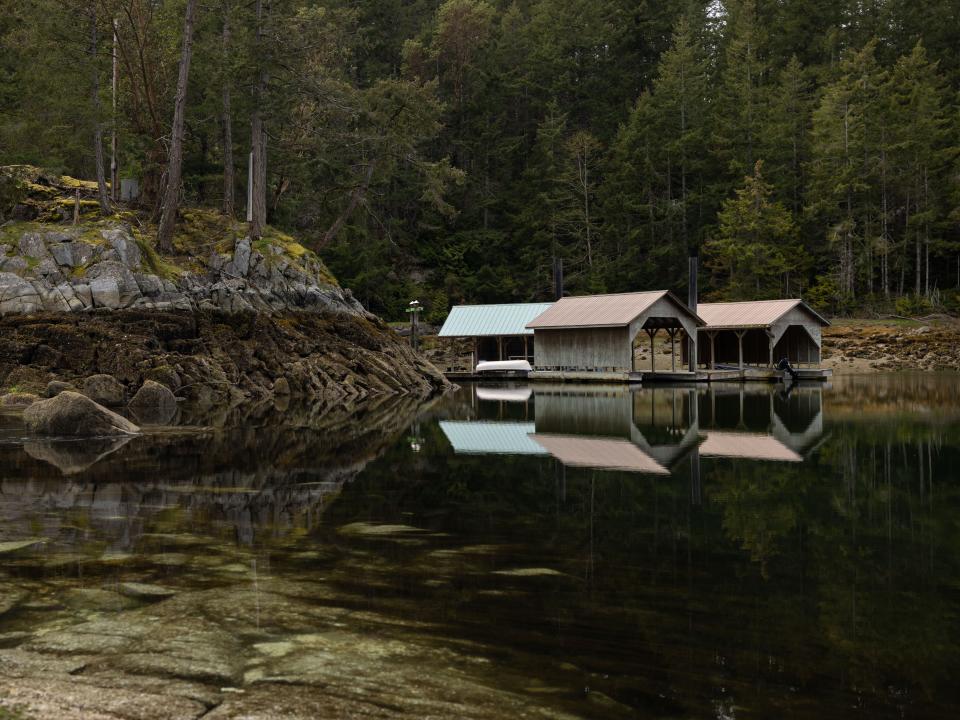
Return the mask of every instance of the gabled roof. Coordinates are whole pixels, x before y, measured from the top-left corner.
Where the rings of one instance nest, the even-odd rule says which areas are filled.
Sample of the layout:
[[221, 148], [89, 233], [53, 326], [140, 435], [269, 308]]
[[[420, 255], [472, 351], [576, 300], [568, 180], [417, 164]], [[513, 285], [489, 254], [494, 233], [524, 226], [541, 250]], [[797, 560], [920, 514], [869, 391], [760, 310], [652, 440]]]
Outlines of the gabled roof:
[[743, 458], [757, 460], [795, 462], [801, 462], [803, 458], [800, 454], [785, 445], [775, 437], [763, 434], [714, 431], [709, 431], [699, 448], [701, 456], [718, 457]]
[[536, 425], [532, 422], [459, 421], [441, 420], [439, 424], [442, 431], [458, 454], [501, 454], [524, 455], [545, 455], [546, 451], [531, 438]]
[[587, 328], [596, 327], [622, 327], [628, 325], [660, 300], [667, 297], [677, 305], [679, 310], [695, 320], [698, 325], [704, 324], [702, 320], [668, 290], [572, 297], [561, 298], [554, 305], [526, 326], [531, 329]]
[[774, 324], [785, 314], [799, 306], [823, 325], [829, 325], [828, 321], [816, 312], [800, 299], [784, 299], [778, 300], [712, 303], [698, 303], [697, 312], [706, 322], [706, 329], [718, 329], [740, 327], [768, 327]]
[[513, 304], [454, 306], [437, 336], [444, 337], [483, 337], [533, 335], [526, 327], [529, 322], [551, 307], [552, 303], [519, 303]]
[[611, 438], [553, 435], [537, 433], [530, 437], [564, 465], [571, 466], [665, 475], [670, 471], [630, 441]]

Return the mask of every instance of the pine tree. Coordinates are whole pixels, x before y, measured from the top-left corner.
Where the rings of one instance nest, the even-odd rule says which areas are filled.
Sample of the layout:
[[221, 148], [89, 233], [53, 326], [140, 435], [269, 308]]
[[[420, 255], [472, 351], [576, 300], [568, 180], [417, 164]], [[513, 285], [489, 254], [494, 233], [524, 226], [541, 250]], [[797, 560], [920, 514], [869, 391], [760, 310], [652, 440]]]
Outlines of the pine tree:
[[783, 296], [787, 274], [796, 267], [795, 227], [789, 211], [778, 201], [772, 200], [773, 188], [762, 177], [762, 161], [756, 161], [753, 175], [744, 177], [743, 185], [735, 191], [735, 197], [725, 201], [718, 217], [719, 223], [717, 238], [707, 243], [704, 250], [706, 264], [724, 288], [723, 297], [731, 299], [758, 299]]
[[931, 295], [930, 269], [931, 245], [936, 253], [938, 221], [944, 214], [940, 207], [945, 198], [942, 188], [949, 184], [945, 174], [953, 151], [949, 146], [945, 90], [935, 62], [930, 62], [922, 45], [918, 43], [911, 52], [898, 60], [884, 88], [889, 116], [888, 145], [889, 162], [892, 167], [895, 201], [894, 213], [904, 218], [899, 228], [903, 235], [904, 247], [913, 244], [914, 295]]
[[827, 228], [826, 240], [838, 259], [836, 285], [841, 301], [852, 299], [858, 287], [858, 266], [869, 290], [873, 285], [873, 249], [882, 227], [879, 216], [882, 205], [878, 192], [882, 162], [883, 116], [880, 103], [885, 74], [875, 60], [875, 43], [871, 42], [858, 52], [849, 53], [841, 64], [839, 77], [825, 88], [821, 101], [814, 113], [811, 143], [809, 210], [813, 222]]

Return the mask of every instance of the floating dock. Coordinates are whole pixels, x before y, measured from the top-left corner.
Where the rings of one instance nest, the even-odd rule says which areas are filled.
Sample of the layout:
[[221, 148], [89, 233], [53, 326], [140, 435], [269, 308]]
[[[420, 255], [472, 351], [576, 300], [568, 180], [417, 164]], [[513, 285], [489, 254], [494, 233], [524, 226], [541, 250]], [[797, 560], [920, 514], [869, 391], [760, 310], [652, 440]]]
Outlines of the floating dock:
[[[530, 372], [514, 371], [493, 374], [464, 371], [451, 371], [443, 374], [451, 381], [499, 382], [506, 379], [519, 380], [584, 383], [671, 384], [726, 382], [790, 382], [789, 372], [764, 368], [746, 368], [741, 369], [700, 369], [695, 372], [685, 371], [629, 372], [579, 371], [535, 371]], [[794, 369], [796, 381], [825, 381], [833, 376], [832, 369], [814, 368]]]

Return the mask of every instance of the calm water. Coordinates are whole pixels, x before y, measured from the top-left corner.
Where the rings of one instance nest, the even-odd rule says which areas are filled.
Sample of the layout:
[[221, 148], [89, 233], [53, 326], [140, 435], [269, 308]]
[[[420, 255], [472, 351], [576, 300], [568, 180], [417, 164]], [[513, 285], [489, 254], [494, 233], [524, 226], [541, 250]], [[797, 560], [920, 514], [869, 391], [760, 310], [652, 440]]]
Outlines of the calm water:
[[24, 682], [56, 692], [108, 687], [156, 694], [171, 717], [190, 717], [217, 705], [224, 716], [280, 717], [285, 714], [455, 716], [742, 718], [795, 717], [955, 717], [960, 709], [960, 375], [836, 377], [831, 385], [784, 389], [758, 385], [689, 389], [535, 385], [473, 386], [422, 406], [405, 400], [334, 414], [299, 408], [264, 408], [209, 417], [182, 410], [174, 425], [125, 441], [52, 441], [26, 437], [16, 415], [0, 416], [0, 699]]

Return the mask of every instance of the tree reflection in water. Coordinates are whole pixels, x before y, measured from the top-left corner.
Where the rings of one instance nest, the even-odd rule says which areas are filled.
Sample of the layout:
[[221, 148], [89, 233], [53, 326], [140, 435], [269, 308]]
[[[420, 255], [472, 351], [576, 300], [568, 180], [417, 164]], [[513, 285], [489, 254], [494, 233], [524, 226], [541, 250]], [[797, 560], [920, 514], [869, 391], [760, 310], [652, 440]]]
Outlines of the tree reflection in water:
[[[958, 652], [960, 396], [955, 376], [839, 378], [832, 387], [726, 386], [642, 389], [590, 386], [468, 387], [425, 408], [401, 402], [336, 414], [298, 410], [205, 420], [141, 437], [114, 449], [91, 445], [75, 456], [55, 443], [23, 442], [9, 422], [0, 432], [0, 542], [42, 535], [51, 541], [42, 549], [19, 552], [0, 574], [38, 594], [96, 580], [161, 582], [186, 594], [288, 583], [290, 601], [340, 608], [340, 630], [431, 646], [459, 668], [467, 656], [486, 659], [464, 671], [474, 680], [541, 708], [587, 717], [671, 716], [932, 717], [956, 714], [960, 700], [952, 678], [960, 667]], [[0, 616], [0, 633], [34, 631], [66, 620], [60, 610]], [[304, 605], [295, 621], [275, 621], [292, 638], [306, 631]]]

